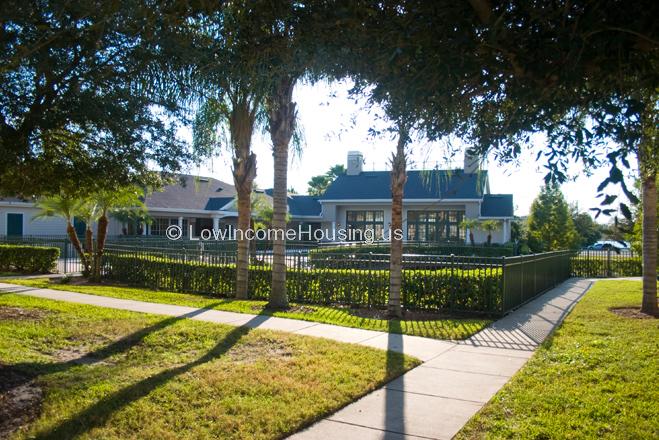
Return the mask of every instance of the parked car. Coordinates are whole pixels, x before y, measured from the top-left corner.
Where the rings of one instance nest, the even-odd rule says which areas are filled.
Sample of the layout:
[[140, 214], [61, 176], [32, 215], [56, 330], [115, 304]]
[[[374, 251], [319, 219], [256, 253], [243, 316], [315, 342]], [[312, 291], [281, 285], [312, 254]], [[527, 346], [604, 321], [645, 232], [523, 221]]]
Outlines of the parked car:
[[587, 247], [588, 250], [612, 250], [617, 251], [626, 250], [630, 249], [630, 244], [626, 242], [623, 242], [611, 240], [602, 240], [604, 241], [599, 241]]

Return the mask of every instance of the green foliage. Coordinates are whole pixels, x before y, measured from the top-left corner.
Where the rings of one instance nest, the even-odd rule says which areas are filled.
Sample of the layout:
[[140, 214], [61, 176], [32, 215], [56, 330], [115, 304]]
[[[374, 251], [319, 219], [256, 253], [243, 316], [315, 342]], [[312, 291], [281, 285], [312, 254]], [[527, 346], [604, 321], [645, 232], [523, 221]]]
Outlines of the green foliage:
[[[449, 310], [498, 313], [501, 307], [501, 270], [494, 268], [484, 269], [454, 269], [447, 268], [434, 270], [403, 270], [402, 304], [405, 308], [427, 310]], [[225, 297], [231, 296], [235, 282], [235, 265], [215, 265], [196, 262], [185, 262], [159, 257], [129, 255], [108, 251], [105, 257], [107, 277], [115, 281], [169, 291], [215, 294]], [[388, 301], [389, 275], [387, 270], [329, 269], [313, 269], [297, 270], [289, 269], [287, 275], [287, 291], [292, 302], [319, 304], [344, 304], [352, 306], [385, 307]], [[266, 266], [254, 266], [250, 268], [249, 289], [252, 299], [267, 299], [270, 293], [271, 281], [271, 268]]]
[[[482, 246], [484, 245], [471, 246], [447, 243], [448, 244], [405, 244], [403, 250], [404, 254], [437, 255], [442, 255], [447, 256], [452, 254], [458, 256], [498, 257], [514, 255], [514, 248], [508, 245], [502, 245]], [[339, 259], [345, 259], [348, 255], [380, 254], [388, 254], [390, 249], [388, 244], [373, 244], [371, 245], [324, 247], [312, 250], [309, 254], [309, 261], [316, 265], [322, 265], [324, 260]]]
[[179, 19], [177, 10], [170, 15], [165, 4], [151, 5], [141, 2], [26, 2], [10, 0], [4, 2], [0, 15], [3, 30], [0, 46], [0, 151], [3, 159], [0, 163], [0, 193], [14, 195], [55, 194], [62, 190], [110, 188], [145, 181], [155, 183], [160, 180], [159, 174], [150, 170], [155, 165], [162, 171], [177, 171], [188, 158], [184, 144], [176, 135], [178, 125], [177, 102], [156, 89], [155, 84], [166, 84], [165, 78], [155, 81], [152, 75], [161, 61], [158, 42]]
[[637, 277], [642, 276], [643, 268], [641, 257], [637, 256], [629, 257], [616, 255], [614, 251], [607, 257], [607, 252], [597, 252], [592, 255], [589, 251], [584, 254], [576, 255], [571, 260], [571, 267], [572, 275], [576, 277], [595, 278], [628, 277]]
[[27, 274], [36, 273], [48, 273], [54, 269], [58, 258], [60, 254], [60, 249], [53, 247], [44, 247], [21, 245], [3, 245], [0, 245], [0, 271], [14, 271]]
[[579, 239], [579, 246], [583, 248], [593, 244], [602, 238], [602, 229], [599, 224], [595, 222], [589, 214], [585, 212], [579, 212], [575, 205], [571, 209], [572, 220]]
[[528, 224], [529, 246], [533, 251], [537, 252], [575, 248], [579, 248], [579, 238], [570, 215], [569, 208], [559, 188], [552, 185], [545, 185], [536, 199], [532, 203]]
[[346, 170], [344, 166], [340, 164], [338, 164], [330, 168], [328, 172], [322, 175], [314, 176], [311, 179], [308, 183], [308, 189], [307, 191], [309, 195], [318, 196], [322, 195], [332, 182], [340, 175], [345, 174]]

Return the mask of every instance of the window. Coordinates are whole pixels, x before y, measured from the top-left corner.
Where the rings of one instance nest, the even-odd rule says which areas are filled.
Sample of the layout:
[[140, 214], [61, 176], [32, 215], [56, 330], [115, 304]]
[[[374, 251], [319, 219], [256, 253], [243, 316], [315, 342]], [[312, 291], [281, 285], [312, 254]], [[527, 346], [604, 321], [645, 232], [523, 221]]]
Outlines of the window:
[[464, 240], [465, 232], [460, 226], [464, 215], [464, 211], [448, 210], [441, 211], [408, 211], [407, 216], [407, 239], [411, 241], [441, 241]]
[[346, 211], [346, 228], [350, 231], [351, 237], [349, 237], [349, 241], [363, 241], [369, 236], [376, 240], [382, 238], [384, 233], [384, 211], [380, 210], [362, 210], [358, 211]]
[[6, 218], [6, 235], [11, 236], [23, 236], [23, 213], [7, 213]]
[[[150, 226], [150, 235], [164, 236], [166, 230], [168, 226], [173, 225], [178, 225], [178, 218], [153, 218], [153, 221]], [[185, 233], [185, 229], [183, 232]]]

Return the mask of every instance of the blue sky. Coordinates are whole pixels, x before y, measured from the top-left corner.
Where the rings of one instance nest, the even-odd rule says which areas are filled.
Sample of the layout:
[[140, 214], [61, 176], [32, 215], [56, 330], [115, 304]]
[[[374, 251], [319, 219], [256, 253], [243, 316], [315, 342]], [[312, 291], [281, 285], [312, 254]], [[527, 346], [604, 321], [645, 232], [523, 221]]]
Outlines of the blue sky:
[[[345, 164], [348, 150], [358, 150], [363, 153], [365, 160], [364, 170], [388, 170], [391, 154], [395, 149], [396, 140], [387, 134], [373, 139], [369, 134], [369, 128], [385, 128], [387, 123], [381, 119], [379, 109], [369, 109], [365, 102], [355, 102], [347, 96], [348, 85], [344, 83], [319, 83], [314, 85], [306, 84], [297, 85], [295, 99], [298, 105], [298, 116], [305, 140], [301, 154], [292, 158], [289, 169], [289, 185], [302, 194], [306, 193], [307, 183], [312, 176], [325, 173], [334, 164]], [[543, 182], [544, 173], [541, 163], [535, 163], [535, 151], [526, 151], [521, 155], [518, 166], [508, 164], [504, 167], [491, 160], [483, 165], [489, 172], [492, 193], [513, 193], [516, 215], [526, 215]], [[458, 167], [462, 166], [463, 146], [459, 139], [438, 142], [416, 141], [410, 145], [410, 169]], [[598, 205], [596, 188], [609, 172], [605, 169], [597, 169], [589, 177], [580, 165], [574, 163], [569, 170], [574, 180], [563, 185], [562, 190], [569, 202], [576, 202], [583, 211]], [[273, 179], [273, 164], [270, 139], [265, 133], [258, 133], [253, 140], [253, 149], [257, 156], [257, 185], [261, 188], [271, 188]], [[230, 152], [223, 152], [221, 156], [205, 162], [200, 166], [190, 169], [190, 173], [214, 177], [232, 184]], [[536, 136], [535, 143], [536, 148], [542, 148], [544, 141], [542, 136]], [[189, 131], [184, 131], [182, 136], [189, 137]], [[606, 222], [606, 218], [600, 218], [600, 222]]]

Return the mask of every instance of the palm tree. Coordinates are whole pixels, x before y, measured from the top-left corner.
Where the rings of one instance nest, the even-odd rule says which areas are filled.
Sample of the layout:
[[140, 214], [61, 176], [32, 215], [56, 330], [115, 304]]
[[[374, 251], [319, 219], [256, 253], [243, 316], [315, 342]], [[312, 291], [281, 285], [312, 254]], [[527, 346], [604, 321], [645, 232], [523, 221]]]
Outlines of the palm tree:
[[472, 218], [464, 218], [460, 224], [463, 229], [468, 230], [470, 243], [473, 246], [475, 246], [474, 230], [478, 229], [480, 223], [478, 219]]
[[260, 96], [252, 93], [246, 88], [240, 85], [233, 85], [222, 91], [214, 98], [209, 98], [201, 104], [193, 125], [193, 138], [195, 149], [200, 150], [212, 151], [219, 143], [217, 132], [224, 130], [228, 127], [230, 148], [232, 152], [233, 169], [232, 170], [237, 196], [238, 219], [237, 223], [236, 298], [243, 299], [248, 299], [249, 253], [249, 240], [244, 236], [251, 226], [251, 198], [253, 190], [253, 183], [256, 176], [256, 156], [251, 150], [251, 142], [262, 100]]
[[268, 307], [273, 308], [288, 308], [288, 298], [286, 288], [286, 233], [287, 200], [288, 196], [287, 185], [287, 173], [289, 145], [295, 131], [296, 121], [296, 105], [292, 100], [293, 90], [297, 77], [293, 75], [285, 75], [276, 85], [266, 100], [268, 115], [270, 136], [273, 144], [274, 168], [273, 205], [272, 228], [274, 232], [273, 247], [272, 281]]
[[96, 250], [93, 257], [92, 278], [96, 280], [100, 280], [102, 258], [107, 236], [107, 231], [109, 222], [108, 215], [114, 212], [133, 212], [135, 215], [144, 217], [146, 212], [146, 207], [143, 202], [144, 194], [144, 190], [137, 186], [129, 186], [122, 188], [99, 191], [93, 195], [88, 203], [93, 203], [95, 207], [95, 214], [98, 225], [97, 231]]
[[492, 236], [492, 232], [499, 230], [501, 226], [501, 222], [497, 220], [487, 220], [485, 221], [484, 221], [480, 224], [480, 228], [488, 233], [487, 240], [487, 244], [491, 246]]
[[402, 277], [402, 257], [403, 249], [402, 236], [399, 235], [399, 231], [402, 231], [402, 211], [404, 187], [407, 180], [406, 167], [407, 155], [406, 157], [405, 147], [409, 140], [409, 136], [407, 128], [399, 125], [398, 131], [399, 135], [396, 152], [392, 157], [391, 185], [392, 197], [392, 211], [390, 237], [390, 284], [389, 293], [388, 312], [390, 316], [399, 318], [402, 317], [401, 299]]
[[90, 264], [88, 255], [84, 251], [73, 224], [73, 220], [75, 216], [81, 214], [84, 208], [84, 203], [80, 198], [63, 193], [51, 196], [44, 197], [37, 201], [36, 206], [40, 211], [32, 219], [48, 217], [62, 217], [66, 222], [66, 229], [67, 235], [79, 257], [83, 267], [83, 274], [90, 274]]

